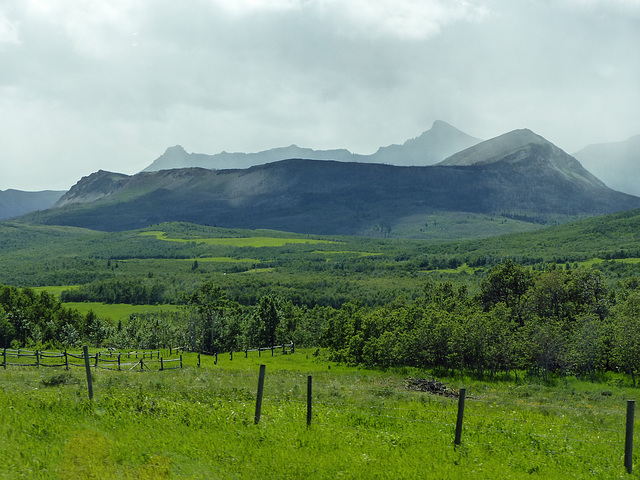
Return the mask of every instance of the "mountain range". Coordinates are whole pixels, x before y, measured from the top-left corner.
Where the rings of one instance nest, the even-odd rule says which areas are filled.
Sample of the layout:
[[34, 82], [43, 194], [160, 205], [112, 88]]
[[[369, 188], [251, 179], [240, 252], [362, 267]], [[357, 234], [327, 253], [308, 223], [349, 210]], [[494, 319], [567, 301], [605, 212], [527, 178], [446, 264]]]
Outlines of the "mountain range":
[[405, 235], [408, 230], [415, 236], [427, 226], [425, 218], [436, 213], [461, 214], [515, 218], [531, 222], [566, 221], [582, 216], [592, 216], [640, 207], [640, 198], [612, 190], [583, 167], [578, 160], [530, 130], [517, 130], [483, 142], [467, 139], [472, 145], [432, 165], [424, 165], [441, 155], [420, 154], [421, 144], [428, 143], [438, 130], [452, 131], [442, 122], [423, 135], [400, 146], [382, 148], [375, 154], [379, 160], [405, 148], [417, 153], [406, 162], [423, 162], [423, 166], [401, 166], [372, 162], [299, 158], [290, 158], [244, 168], [218, 169], [195, 167], [145, 171], [132, 176], [100, 171], [82, 179], [59, 199], [52, 209], [27, 215], [23, 219], [38, 223], [70, 225], [110, 231], [132, 229], [167, 221], [179, 221], [251, 229], [265, 228], [303, 233], [363, 235]]
[[480, 142], [477, 138], [472, 137], [443, 121], [435, 121], [430, 129], [415, 138], [407, 140], [404, 144], [381, 147], [372, 155], [355, 154], [346, 149], [324, 150], [315, 150], [294, 145], [272, 149], [255, 153], [233, 153], [223, 152], [212, 155], [186, 152], [182, 146], [178, 145], [169, 148], [143, 171], [157, 171], [167, 169], [194, 167], [214, 169], [247, 168], [277, 161], [297, 158], [312, 160], [333, 160], [346, 162], [383, 163], [401, 166], [422, 166], [434, 164], [457, 152]]

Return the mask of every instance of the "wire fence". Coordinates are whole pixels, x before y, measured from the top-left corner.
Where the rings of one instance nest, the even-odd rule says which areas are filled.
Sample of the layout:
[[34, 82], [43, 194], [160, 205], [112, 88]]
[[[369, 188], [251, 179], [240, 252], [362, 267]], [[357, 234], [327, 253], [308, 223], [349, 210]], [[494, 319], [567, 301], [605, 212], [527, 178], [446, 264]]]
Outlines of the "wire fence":
[[[380, 440], [423, 444], [440, 442], [443, 447], [475, 452], [518, 452], [522, 454], [566, 459], [587, 463], [607, 459], [612, 465], [625, 466], [630, 474], [632, 453], [629, 449], [629, 410], [625, 411], [624, 405], [602, 408], [585, 405], [521, 400], [517, 401], [499, 401], [477, 394], [469, 396], [463, 404], [464, 422], [461, 418], [460, 391], [450, 390], [448, 396], [412, 390], [397, 379], [361, 379], [355, 376], [349, 382], [328, 372], [312, 376], [293, 372], [279, 371], [270, 376], [261, 368], [261, 373], [220, 369], [209, 370], [208, 383], [191, 387], [210, 391], [239, 388], [256, 401], [255, 423], [260, 423], [262, 412], [266, 415], [267, 429], [272, 415], [284, 408], [298, 413], [287, 418], [292, 422], [306, 422], [307, 426], [340, 434], [365, 435]], [[170, 351], [162, 350], [135, 352], [97, 352], [87, 357], [67, 352], [40, 352], [25, 350], [4, 350], [2, 367], [82, 367], [88, 359], [92, 369], [158, 371], [184, 367], [181, 347]], [[283, 345], [234, 353], [243, 353], [280, 352]]]

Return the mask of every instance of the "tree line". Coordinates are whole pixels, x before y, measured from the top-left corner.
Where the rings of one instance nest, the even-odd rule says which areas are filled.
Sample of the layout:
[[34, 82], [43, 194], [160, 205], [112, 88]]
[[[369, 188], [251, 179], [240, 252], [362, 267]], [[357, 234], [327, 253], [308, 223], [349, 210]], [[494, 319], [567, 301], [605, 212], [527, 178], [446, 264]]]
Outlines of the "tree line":
[[640, 278], [630, 277], [609, 286], [598, 270], [587, 268], [557, 268], [553, 265], [544, 271], [533, 270], [508, 260], [492, 268], [474, 294], [467, 287], [446, 282], [427, 282], [418, 298], [399, 296], [381, 305], [364, 305], [352, 300], [337, 307], [299, 304], [275, 294], [262, 295], [253, 305], [244, 305], [230, 299], [224, 289], [212, 282], [205, 283], [184, 299], [184, 309], [174, 313], [133, 315], [126, 321], [115, 324], [90, 313], [84, 316], [64, 307], [56, 298], [46, 293], [0, 286], [0, 334], [8, 344], [20, 345], [39, 344], [74, 346], [81, 342], [123, 348], [158, 348], [181, 345], [196, 351], [215, 353], [295, 341], [297, 345], [324, 348], [332, 360], [372, 367], [404, 366], [473, 372], [479, 376], [494, 376], [499, 373], [538, 375], [546, 379], [552, 372], [594, 379], [604, 371], [620, 371], [629, 374], [634, 383], [640, 367]]

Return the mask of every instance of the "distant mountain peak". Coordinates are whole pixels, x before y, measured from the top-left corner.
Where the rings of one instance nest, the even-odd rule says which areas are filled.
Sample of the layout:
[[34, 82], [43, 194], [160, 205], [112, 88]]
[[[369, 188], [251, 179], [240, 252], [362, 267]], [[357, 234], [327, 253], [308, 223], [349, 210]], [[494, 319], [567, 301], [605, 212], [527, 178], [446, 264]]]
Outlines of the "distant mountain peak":
[[431, 128], [417, 137], [407, 140], [401, 145], [391, 145], [379, 148], [377, 152], [371, 155], [354, 154], [345, 149], [319, 150], [301, 147], [295, 144], [283, 147], [278, 147], [256, 153], [228, 152], [224, 151], [213, 155], [188, 153], [180, 144], [170, 148], [142, 171], [154, 171], [179, 168], [196, 167], [211, 169], [227, 169], [246, 168], [276, 161], [296, 158], [314, 160], [327, 160], [368, 163], [383, 163], [401, 166], [422, 166], [435, 164], [456, 152], [482, 141], [470, 136], [442, 120], [435, 120]]

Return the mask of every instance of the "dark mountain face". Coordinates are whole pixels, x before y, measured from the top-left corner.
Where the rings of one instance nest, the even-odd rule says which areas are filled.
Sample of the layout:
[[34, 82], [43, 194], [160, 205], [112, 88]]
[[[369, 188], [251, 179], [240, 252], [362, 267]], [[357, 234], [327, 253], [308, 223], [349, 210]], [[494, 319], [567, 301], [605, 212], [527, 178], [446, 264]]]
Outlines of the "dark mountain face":
[[465, 150], [436, 166], [408, 167], [350, 162], [301, 160], [288, 160], [242, 169], [218, 171], [194, 168], [147, 172], [129, 176], [100, 172], [83, 179], [63, 197], [56, 208], [29, 217], [33, 221], [86, 227], [101, 230], [121, 230], [138, 228], [166, 221], [181, 221], [239, 228], [265, 228], [317, 234], [366, 234], [381, 225], [393, 226], [408, 218], [435, 212], [466, 212], [486, 214], [511, 213], [521, 215], [597, 215], [640, 207], [640, 198], [611, 190], [590, 174], [573, 158], [542, 138], [528, 131], [517, 131]]
[[59, 191], [50, 191], [28, 192], [10, 189], [5, 191], [0, 191], [0, 220], [19, 216], [34, 211], [47, 209], [54, 205], [65, 192]]

